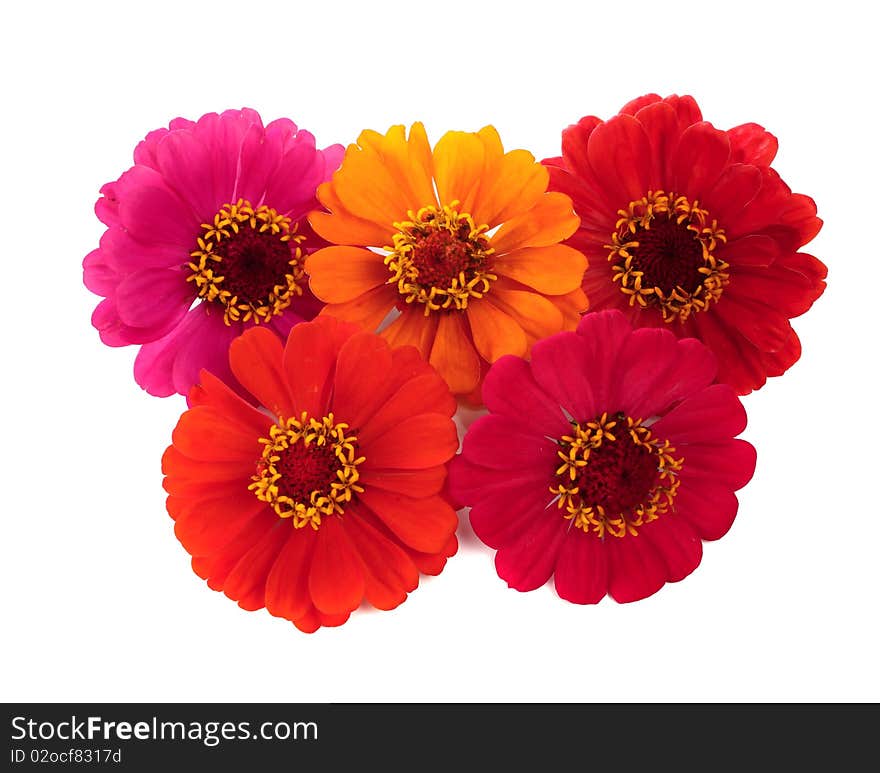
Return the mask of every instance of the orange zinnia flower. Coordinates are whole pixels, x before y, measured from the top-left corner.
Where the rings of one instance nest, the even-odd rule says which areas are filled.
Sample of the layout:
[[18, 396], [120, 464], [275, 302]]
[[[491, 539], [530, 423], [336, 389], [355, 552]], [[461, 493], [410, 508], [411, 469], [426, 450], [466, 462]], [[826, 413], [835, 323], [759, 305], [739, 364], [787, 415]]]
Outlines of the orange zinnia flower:
[[192, 407], [182, 415], [163, 459], [168, 512], [175, 520], [175, 534], [190, 554], [195, 572], [248, 611], [266, 607], [271, 614], [291, 620], [301, 631], [312, 632], [321, 626], [339, 626], [364, 602], [383, 610], [397, 607], [418, 584], [420, 573], [438, 574], [457, 549], [455, 512], [442, 496], [447, 464], [459, 445], [452, 417], [456, 404], [442, 380], [411, 346], [393, 349], [378, 336], [330, 317], [294, 326], [285, 347], [274, 333], [262, 327], [249, 330], [231, 344], [229, 358], [232, 374], [263, 408], [259, 410], [206, 370], [188, 397]]
[[317, 233], [335, 245], [316, 251], [305, 262], [313, 293], [328, 304], [325, 313], [377, 330], [396, 307], [400, 313], [380, 332], [392, 345], [412, 344], [439, 371], [455, 394], [480, 399], [476, 391], [489, 364], [506, 354], [525, 356], [535, 341], [565, 329], [574, 329], [588, 302], [580, 287], [587, 259], [577, 250], [558, 243], [573, 234], [579, 223], [568, 195], [547, 192], [549, 173], [524, 149], [505, 153], [495, 128], [488, 126], [475, 133], [455, 131], [444, 134], [432, 152], [422, 123], [414, 123], [407, 138], [403, 125], [394, 126], [384, 135], [367, 129], [346, 151], [340, 171], [318, 189], [318, 199], [330, 212], [312, 212], [308, 219]]

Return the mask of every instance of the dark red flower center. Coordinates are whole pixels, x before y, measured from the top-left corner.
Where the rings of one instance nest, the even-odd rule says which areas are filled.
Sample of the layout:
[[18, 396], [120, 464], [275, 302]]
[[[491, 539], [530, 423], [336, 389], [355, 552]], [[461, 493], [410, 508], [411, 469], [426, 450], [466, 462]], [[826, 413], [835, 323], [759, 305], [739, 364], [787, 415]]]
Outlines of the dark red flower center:
[[277, 483], [279, 494], [288, 497], [294, 502], [309, 502], [313, 491], [323, 495], [330, 490], [330, 484], [337, 480], [337, 472], [341, 467], [333, 446], [327, 444], [319, 446], [315, 444], [306, 445], [302, 442], [297, 442], [278, 452], [280, 458], [274, 465], [281, 476]]
[[549, 490], [558, 495], [557, 506], [565, 511], [564, 517], [572, 522], [573, 526], [600, 538], [637, 535], [640, 527], [665, 513], [676, 493], [682, 460], [673, 458], [674, 449], [668, 442], [653, 438], [652, 433], [637, 420], [619, 413], [609, 417], [606, 412], [592, 421], [572, 424], [572, 434], [559, 439], [558, 459], [563, 463], [556, 470], [555, 484]]
[[647, 500], [658, 478], [658, 467], [655, 455], [647, 446], [635, 444], [628, 433], [617, 433], [615, 442], [607, 442], [591, 450], [588, 464], [580, 470], [576, 483], [582, 502], [589, 505], [602, 507], [609, 512], [622, 513]]
[[643, 273], [642, 284], [661, 289], [669, 297], [678, 287], [690, 295], [702, 284], [704, 276], [700, 271], [704, 264], [702, 243], [696, 234], [685, 225], [665, 215], [655, 219], [649, 228], [638, 227], [632, 238], [638, 242], [638, 247], [631, 248], [634, 269]]
[[472, 251], [471, 246], [466, 239], [466, 235], [454, 234], [446, 230], [435, 230], [415, 238], [412, 251], [412, 262], [417, 270], [420, 283], [427, 286], [448, 287], [455, 278], [463, 274], [472, 273]]
[[254, 321], [257, 325], [279, 314], [303, 291], [300, 282], [304, 277], [301, 244], [304, 238], [289, 218], [264, 205], [256, 208], [243, 199], [234, 204], [225, 204], [210, 223], [203, 224], [203, 231], [188, 267], [192, 272], [188, 279], [196, 284], [198, 297], [223, 306], [225, 323]]
[[696, 201], [692, 202], [685, 197], [662, 191], [654, 191], [620, 211], [609, 249], [609, 260], [612, 264], [612, 278], [629, 300], [630, 305], [658, 309], [666, 323], [685, 321], [692, 313], [703, 311], [719, 299], [729, 279], [728, 264], [714, 254], [718, 246], [726, 241], [725, 232]]
[[456, 211], [457, 201], [438, 209], [433, 206], [424, 207], [416, 213], [409, 212], [410, 220], [394, 224], [398, 231], [393, 237], [394, 246], [385, 261], [391, 273], [389, 283], [397, 285], [402, 304], [423, 303], [425, 315], [441, 310], [464, 310], [470, 298], [481, 298], [488, 290], [490, 285], [497, 277], [492, 272], [487, 260], [493, 252], [485, 232], [489, 226], [475, 224], [471, 215]]
[[358, 467], [366, 458], [357, 456], [357, 437], [347, 434], [348, 424], [336, 421], [331, 413], [319, 420], [302, 413], [299, 418], [281, 419], [269, 429], [269, 437], [259, 439], [264, 449], [249, 487], [261, 501], [268, 503], [281, 518], [292, 518], [294, 528], [302, 528], [307, 525], [318, 530], [323, 517], [342, 513], [354, 494], [364, 490], [359, 484]]
[[290, 263], [293, 256], [289, 242], [281, 241], [278, 234], [259, 231], [249, 227], [243, 227], [218, 244], [215, 253], [222, 260], [218, 270], [222, 272], [223, 279], [222, 287], [243, 303], [257, 302], [266, 299], [276, 286], [283, 285], [285, 276], [290, 271]]

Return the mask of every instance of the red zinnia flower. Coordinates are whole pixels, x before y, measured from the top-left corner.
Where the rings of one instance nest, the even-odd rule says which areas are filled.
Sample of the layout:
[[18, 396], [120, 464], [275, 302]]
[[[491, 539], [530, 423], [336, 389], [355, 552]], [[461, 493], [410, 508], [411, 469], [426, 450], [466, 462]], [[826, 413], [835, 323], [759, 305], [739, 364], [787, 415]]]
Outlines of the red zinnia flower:
[[694, 98], [672, 96], [664, 99], [652, 94], [632, 101], [607, 123], [589, 115], [562, 133], [562, 157], [544, 160], [551, 172], [551, 189], [569, 194], [582, 221], [579, 229], [567, 243], [584, 251], [590, 262], [582, 284], [594, 310], [617, 308], [625, 311], [633, 325], [666, 327], [679, 337], [699, 337], [719, 358], [719, 379], [744, 394], [763, 385], [768, 376], [782, 375], [799, 357], [802, 348], [788, 320], [805, 312], [824, 290], [827, 269], [816, 257], [797, 251], [817, 234], [821, 226], [812, 198], [792, 192], [770, 165], [777, 150], [777, 139], [753, 122], [723, 132], [703, 120]]
[[478, 537], [497, 551], [495, 562], [499, 576], [520, 592], [535, 589], [554, 575], [557, 594], [573, 603], [596, 603], [608, 593], [619, 602], [635, 601], [655, 593], [664, 583], [681, 580], [697, 567], [702, 557], [702, 540], [717, 540], [729, 530], [739, 505], [733, 492], [746, 484], [754, 472], [755, 452], [751, 444], [733, 437], [745, 429], [746, 415], [731, 386], [712, 383], [717, 366], [711, 352], [695, 339], [676, 339], [667, 329], [633, 329], [619, 311], [586, 314], [576, 332], [557, 334], [534, 345], [530, 363], [510, 355], [495, 363], [484, 381], [483, 394], [489, 413], [472, 424], [450, 472], [450, 493], [471, 508], [470, 521]]
[[248, 611], [266, 607], [271, 614], [289, 619], [299, 628], [310, 633], [320, 627], [342, 625], [363, 600], [380, 609], [394, 609], [418, 584], [419, 573], [438, 574], [457, 549], [455, 512], [440, 495], [446, 476], [446, 465], [459, 444], [452, 417], [456, 404], [444, 382], [412, 346], [391, 349], [386, 341], [351, 324], [324, 317], [293, 327], [286, 346], [267, 328], [253, 328], [231, 343], [229, 358], [232, 373], [265, 409], [257, 410], [207, 371], [189, 396], [192, 407], [181, 416], [163, 460], [168, 511], [176, 521], [175, 534], [192, 557], [195, 572]]

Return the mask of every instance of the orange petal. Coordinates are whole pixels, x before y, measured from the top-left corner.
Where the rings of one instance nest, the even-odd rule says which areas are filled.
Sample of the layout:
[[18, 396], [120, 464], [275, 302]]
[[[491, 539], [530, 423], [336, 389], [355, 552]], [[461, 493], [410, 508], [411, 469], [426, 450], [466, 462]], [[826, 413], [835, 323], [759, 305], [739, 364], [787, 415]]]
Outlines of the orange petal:
[[381, 334], [394, 348], [410, 345], [416, 347], [423, 357], [427, 358], [430, 354], [431, 349], [436, 333], [438, 322], [438, 314], [424, 315], [422, 304], [409, 304], [394, 321], [382, 330]]
[[480, 360], [467, 331], [463, 314], [459, 312], [438, 313], [439, 321], [430, 356], [430, 364], [434, 366], [447, 383], [454, 394], [462, 394], [472, 391], [480, 380]]
[[525, 354], [528, 344], [523, 328], [510, 316], [484, 298], [470, 303], [466, 312], [476, 349], [484, 359], [491, 363], [506, 354], [521, 356]]
[[194, 556], [210, 555], [230, 543], [251, 520], [260, 516], [267, 510], [267, 505], [256, 498], [243, 482], [238, 492], [234, 494], [228, 492], [221, 497], [210, 499], [196, 499], [184, 501], [175, 518], [175, 535], [187, 551]]
[[538, 202], [547, 189], [549, 174], [544, 166], [536, 162], [533, 155], [525, 150], [514, 150], [504, 155], [495, 166], [491, 173], [491, 177], [484, 179], [472, 211], [475, 222], [487, 224], [491, 227], [532, 209]]
[[562, 329], [567, 331], [576, 329], [583, 314], [587, 312], [590, 308], [589, 299], [585, 294], [582, 289], [578, 289], [564, 295], [554, 296], [553, 301], [560, 309], [563, 315], [564, 320]]
[[317, 192], [318, 200], [331, 212], [314, 211], [310, 213], [308, 218], [311, 226], [321, 237], [335, 244], [371, 246], [381, 247], [392, 243], [392, 235], [395, 231], [391, 222], [379, 224], [355, 216], [344, 207], [336, 194], [333, 181], [320, 185]]
[[405, 192], [399, 188], [396, 181], [384, 164], [381, 156], [371, 148], [361, 148], [355, 145], [348, 145], [341, 167], [332, 178], [332, 184], [336, 195], [344, 207], [355, 216], [375, 223], [384, 228], [388, 228], [392, 223], [407, 219], [407, 212], [411, 207]]
[[405, 192], [409, 208], [415, 211], [425, 206], [437, 203], [431, 176], [431, 154], [424, 128], [421, 123], [415, 123], [410, 131], [410, 136], [407, 141], [404, 125], [392, 126], [385, 135], [370, 131], [362, 132], [358, 140], [361, 146], [368, 147], [380, 155], [386, 167], [396, 182], [401, 191]]
[[491, 238], [491, 243], [497, 254], [501, 255], [520, 247], [541, 247], [553, 245], [571, 236], [579, 225], [580, 219], [573, 211], [571, 199], [565, 194], [557, 192], [543, 193], [533, 208], [506, 221]]
[[417, 551], [432, 553], [439, 552], [446, 546], [458, 523], [455, 511], [439, 496], [417, 499], [372, 488], [359, 495], [360, 501], [368, 507], [399, 539]]
[[396, 288], [386, 285], [382, 285], [367, 292], [355, 299], [344, 303], [329, 304], [322, 309], [321, 315], [329, 315], [345, 321], [354, 322], [371, 331], [376, 329], [392, 309], [398, 295]]
[[587, 264], [586, 258], [581, 252], [565, 245], [555, 245], [546, 247], [525, 247], [499, 257], [493, 262], [493, 271], [516, 280], [548, 295], [561, 295], [572, 291], [580, 287]]
[[319, 299], [329, 303], [340, 303], [350, 301], [370, 290], [387, 282], [390, 276], [389, 268], [384, 264], [382, 256], [364, 248], [347, 246], [331, 246], [319, 250], [307, 257], [304, 268], [309, 275], [309, 287]]
[[457, 199], [460, 211], [471, 212], [475, 196], [483, 174], [484, 158], [484, 144], [476, 133], [457, 131], [449, 131], [438, 141], [433, 153], [433, 166], [440, 202], [444, 204], [450, 204]]
[[500, 282], [493, 286], [486, 298], [488, 302], [497, 306], [516, 321], [530, 339], [537, 340], [561, 331], [564, 324], [563, 313], [554, 303], [544, 296], [534, 292], [510, 289], [498, 286]]
[[230, 366], [238, 381], [266, 407], [277, 416], [289, 417], [292, 413], [292, 403], [288, 392], [282, 367], [283, 351], [282, 342], [275, 333], [264, 327], [255, 327], [245, 332], [230, 343]]
[[290, 536], [292, 529], [289, 523], [276, 523], [235, 565], [224, 582], [223, 591], [227, 597], [238, 602], [241, 608], [253, 611], [262, 608], [265, 603], [265, 588], [267, 578], [279, 553]]

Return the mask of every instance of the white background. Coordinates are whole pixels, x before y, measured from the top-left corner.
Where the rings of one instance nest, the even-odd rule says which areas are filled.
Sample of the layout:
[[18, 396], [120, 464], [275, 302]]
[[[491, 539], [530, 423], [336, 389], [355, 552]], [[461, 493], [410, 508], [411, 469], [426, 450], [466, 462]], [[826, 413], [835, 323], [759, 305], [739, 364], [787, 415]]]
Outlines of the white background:
[[[880, 523], [876, 397], [878, 191], [875, 21], [864, 16], [861, 3], [786, 4], [735, 2], [689, 6], [652, 3], [538, 3], [382, 2], [351, 3], [14, 3], [4, 11], [0, 61], [4, 84], [2, 135], [2, 398], [2, 622], [0, 700], [217, 701], [875, 701], [879, 698], [877, 608]], [[744, 400], [751, 421], [744, 436], [758, 447], [758, 473], [741, 495], [740, 515], [725, 539], [706, 545], [703, 563], [691, 577], [638, 604], [579, 607], [559, 600], [549, 587], [524, 595], [508, 589], [493, 571], [492, 554], [462, 528], [460, 553], [393, 613], [358, 612], [347, 625], [308, 636], [267, 613], [246, 613], [194, 576], [165, 511], [159, 461], [184, 400], [150, 398], [131, 379], [134, 350], [101, 346], [88, 318], [98, 299], [81, 286], [81, 261], [104, 230], [91, 211], [99, 187], [129, 166], [134, 144], [170, 118], [251, 105], [267, 120], [286, 115], [315, 133], [320, 143], [352, 142], [360, 130], [423, 119], [433, 142], [448, 128], [475, 130], [494, 122], [508, 148], [527, 147], [539, 157], [558, 154], [561, 128], [588, 113], [609, 117], [626, 101], [648, 91], [694, 94], [708, 119], [724, 129], [749, 120], [763, 124], [781, 139], [776, 167], [793, 189], [813, 195], [827, 224], [809, 248], [830, 266], [829, 290], [797, 325], [805, 355], [786, 375]]]

